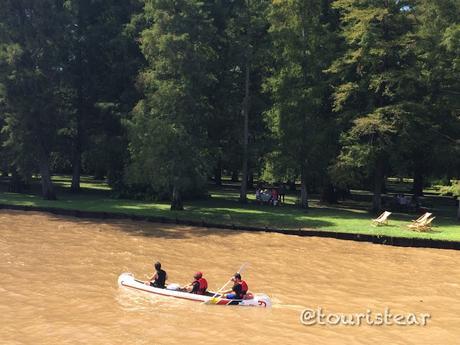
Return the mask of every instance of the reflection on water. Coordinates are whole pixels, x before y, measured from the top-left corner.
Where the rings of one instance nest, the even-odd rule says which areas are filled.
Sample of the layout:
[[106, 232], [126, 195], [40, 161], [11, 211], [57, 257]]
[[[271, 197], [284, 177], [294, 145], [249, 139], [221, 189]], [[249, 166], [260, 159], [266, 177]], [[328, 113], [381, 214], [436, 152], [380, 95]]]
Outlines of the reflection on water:
[[[240, 342], [251, 344], [269, 344], [278, 342], [285, 344], [457, 344], [460, 333], [460, 269], [460, 253], [455, 251], [390, 247], [330, 239], [306, 238], [276, 234], [239, 232], [174, 226], [130, 221], [94, 221], [36, 213], [27, 213], [1, 210], [0, 215], [0, 337], [2, 344], [174, 344]], [[152, 273], [152, 263], [160, 259], [172, 282], [187, 283], [197, 269], [203, 271], [212, 289], [218, 289], [245, 260], [252, 264], [244, 274], [251, 291], [269, 294], [274, 304], [272, 309], [213, 306], [118, 288], [117, 277], [121, 272], [132, 272], [142, 280]], [[304, 326], [299, 323], [300, 312], [305, 307], [322, 309], [334, 313], [359, 313], [371, 309], [379, 313], [388, 307], [393, 311], [404, 313], [430, 313], [432, 318], [426, 327], [389, 327]]]

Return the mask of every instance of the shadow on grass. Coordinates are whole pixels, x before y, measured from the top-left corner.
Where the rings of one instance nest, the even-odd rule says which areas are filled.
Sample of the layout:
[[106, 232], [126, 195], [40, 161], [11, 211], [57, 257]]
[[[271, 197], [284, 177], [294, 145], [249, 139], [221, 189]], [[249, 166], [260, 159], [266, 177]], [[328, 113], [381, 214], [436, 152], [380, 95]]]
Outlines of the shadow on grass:
[[[98, 191], [102, 194], [96, 194], [85, 192], [76, 195], [67, 191], [59, 194], [59, 201], [50, 201], [42, 200], [39, 195], [7, 193], [0, 195], [0, 202], [7, 204], [28, 205], [49, 208], [58, 208], [73, 210], [113, 213], [115, 217], [110, 220], [99, 220], [103, 223], [113, 223], [122, 217], [129, 219], [124, 222], [130, 222], [129, 218], [136, 219], [136, 225], [140, 220], [150, 217], [163, 218], [170, 224], [180, 219], [180, 224], [194, 223], [196, 227], [193, 234], [190, 229], [180, 230], [184, 233], [175, 233], [170, 226], [163, 223], [158, 223], [153, 230], [147, 226], [152, 222], [146, 222], [142, 229], [126, 231], [133, 235], [170, 238], [174, 239], [187, 238], [193, 235], [199, 237], [214, 234], [225, 236], [239, 232], [212, 229], [200, 227], [200, 223], [219, 224], [230, 227], [253, 227], [277, 229], [311, 229], [338, 232], [380, 234], [385, 234], [382, 228], [376, 228], [376, 233], [370, 226], [371, 219], [376, 217], [362, 209], [353, 207], [347, 209], [333, 205], [323, 205], [315, 201], [311, 202], [312, 207], [307, 210], [300, 209], [291, 204], [278, 206], [261, 205], [252, 201], [246, 204], [239, 203], [237, 199], [228, 195], [224, 198], [226, 192], [222, 192], [222, 197], [191, 201], [185, 202], [186, 210], [182, 212], [169, 211], [169, 204], [165, 202], [147, 202], [125, 199], [110, 199], [110, 193], [103, 191]], [[407, 230], [402, 223], [410, 224], [411, 220], [417, 218], [416, 215], [395, 212], [389, 217], [391, 226], [387, 228], [388, 234], [409, 237], [430, 236]], [[431, 232], [436, 236], [457, 238], [460, 234], [460, 228], [456, 219], [436, 214], [435, 226], [443, 227], [442, 231]], [[183, 225], [174, 226], [183, 229]], [[99, 221], [90, 217], [94, 222]], [[72, 211], [66, 214], [72, 215]], [[392, 220], [397, 224], [391, 224]]]

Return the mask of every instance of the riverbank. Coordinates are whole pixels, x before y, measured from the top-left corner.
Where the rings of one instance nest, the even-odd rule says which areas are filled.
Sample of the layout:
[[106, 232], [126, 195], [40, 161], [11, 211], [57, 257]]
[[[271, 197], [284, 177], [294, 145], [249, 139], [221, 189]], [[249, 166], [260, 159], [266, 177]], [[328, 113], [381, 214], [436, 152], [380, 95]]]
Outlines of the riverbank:
[[203, 219], [199, 221], [190, 219], [165, 217], [161, 216], [137, 215], [132, 213], [78, 210], [66, 208], [4, 204], [0, 204], [0, 209], [6, 209], [26, 211], [36, 211], [81, 218], [104, 219], [128, 219], [132, 220], [174, 224], [201, 227], [242, 231], [252, 231], [284, 234], [305, 237], [314, 237], [331, 238], [387, 245], [405, 247], [417, 247], [460, 250], [460, 241], [452, 240], [443, 240], [428, 238], [393, 236], [374, 234], [340, 232], [328, 230], [319, 230], [302, 228], [296, 229], [251, 226], [245, 225], [227, 224], [213, 223]]
[[388, 226], [374, 227], [370, 224], [373, 217], [368, 211], [367, 195], [354, 195], [354, 200], [344, 201], [337, 205], [324, 205], [312, 198], [310, 210], [306, 211], [295, 207], [296, 194], [288, 195], [284, 205], [277, 207], [255, 204], [252, 194], [248, 203], [243, 205], [238, 202], [238, 192], [230, 186], [210, 189], [210, 198], [186, 202], [185, 211], [170, 211], [168, 202], [146, 202], [134, 200], [110, 198], [110, 187], [102, 182], [84, 177], [82, 193], [75, 194], [68, 192], [69, 178], [56, 176], [54, 181], [58, 189], [58, 201], [43, 200], [33, 188], [29, 194], [0, 192], [0, 204], [5, 208], [48, 211], [55, 213], [89, 217], [146, 219], [157, 222], [173, 222], [179, 224], [184, 224], [246, 230], [265, 230], [288, 233], [301, 233], [305, 236], [317, 236], [365, 240], [380, 243], [408, 243], [406, 245], [417, 245], [412, 239], [421, 239], [420, 246], [433, 246], [425, 244], [438, 241], [460, 242], [460, 225], [455, 218], [455, 206], [450, 199], [437, 198], [426, 201], [432, 204], [430, 211], [436, 216], [432, 231], [424, 233], [414, 232], [406, 227], [418, 215], [401, 213], [392, 213]]

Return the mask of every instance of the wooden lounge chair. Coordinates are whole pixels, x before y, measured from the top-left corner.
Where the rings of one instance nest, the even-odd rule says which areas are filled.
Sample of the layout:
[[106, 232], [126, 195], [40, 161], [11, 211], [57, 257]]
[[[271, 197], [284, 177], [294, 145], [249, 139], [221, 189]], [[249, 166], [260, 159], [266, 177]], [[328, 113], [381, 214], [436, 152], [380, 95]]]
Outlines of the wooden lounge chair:
[[372, 225], [378, 226], [383, 225], [388, 225], [388, 218], [391, 214], [391, 212], [385, 211], [380, 216], [375, 219], [372, 219]]
[[415, 220], [412, 220], [413, 223], [423, 223], [427, 221], [429, 217], [433, 216], [432, 215], [432, 213], [427, 212]]
[[414, 222], [408, 225], [409, 228], [416, 231], [427, 231], [431, 230], [431, 226], [432, 222], [436, 217], [431, 217], [422, 222]]

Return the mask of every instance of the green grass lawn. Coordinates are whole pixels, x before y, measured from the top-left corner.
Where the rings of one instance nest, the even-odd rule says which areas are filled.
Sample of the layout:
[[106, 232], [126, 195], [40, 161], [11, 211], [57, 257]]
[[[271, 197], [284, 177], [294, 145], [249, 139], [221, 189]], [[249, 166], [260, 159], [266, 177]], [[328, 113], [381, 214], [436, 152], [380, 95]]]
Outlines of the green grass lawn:
[[[95, 180], [94, 178], [87, 176], [81, 176], [80, 181], [80, 187], [84, 190], [93, 190], [106, 191], [110, 191], [111, 189], [105, 181], [99, 180]], [[60, 175], [53, 176], [53, 181], [54, 185], [63, 188], [70, 188], [71, 184], [71, 180], [70, 176]]]
[[238, 192], [233, 189], [211, 189], [209, 199], [186, 202], [186, 209], [180, 212], [169, 210], [169, 203], [163, 202], [146, 202], [131, 200], [110, 198], [109, 187], [101, 181], [95, 181], [89, 178], [82, 178], [82, 194], [73, 194], [66, 191], [71, 180], [66, 176], [56, 176], [55, 181], [59, 188], [57, 201], [48, 201], [35, 194], [0, 193], [0, 203], [4, 204], [23, 205], [61, 208], [74, 210], [125, 213], [137, 215], [176, 218], [184, 220], [202, 220], [209, 222], [230, 225], [242, 225], [288, 229], [312, 229], [324, 231], [335, 231], [347, 233], [372, 234], [405, 237], [416, 237], [449, 240], [460, 240], [460, 224], [455, 218], [456, 210], [454, 206], [446, 206], [441, 203], [431, 211], [436, 215], [432, 232], [426, 233], [420, 233], [409, 230], [406, 226], [416, 215], [397, 213], [392, 213], [388, 226], [375, 227], [371, 226], [371, 216], [366, 210], [366, 202], [347, 202], [334, 206], [322, 205], [313, 199], [311, 203], [311, 208], [306, 212], [295, 207], [296, 196], [288, 196], [285, 205], [277, 207], [256, 204], [253, 195], [249, 196], [250, 202], [244, 206], [238, 202]]

